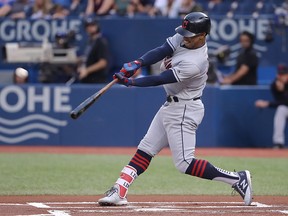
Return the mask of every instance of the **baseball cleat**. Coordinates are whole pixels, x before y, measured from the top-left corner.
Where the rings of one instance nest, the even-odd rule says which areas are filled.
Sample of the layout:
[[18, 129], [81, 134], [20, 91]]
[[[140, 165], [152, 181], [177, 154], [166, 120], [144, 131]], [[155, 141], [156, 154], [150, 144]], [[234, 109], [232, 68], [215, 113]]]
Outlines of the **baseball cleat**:
[[253, 197], [252, 187], [251, 176], [249, 171], [246, 170], [244, 171], [237, 172], [239, 176], [239, 181], [232, 185], [232, 188], [240, 194], [244, 201], [245, 205], [251, 205]]
[[98, 200], [98, 204], [101, 206], [118, 206], [127, 205], [128, 203], [127, 199], [125, 198], [121, 198], [119, 195], [118, 190], [119, 192], [119, 187], [118, 185], [114, 185], [111, 189], [106, 192], [105, 193], [105, 197], [102, 198]]

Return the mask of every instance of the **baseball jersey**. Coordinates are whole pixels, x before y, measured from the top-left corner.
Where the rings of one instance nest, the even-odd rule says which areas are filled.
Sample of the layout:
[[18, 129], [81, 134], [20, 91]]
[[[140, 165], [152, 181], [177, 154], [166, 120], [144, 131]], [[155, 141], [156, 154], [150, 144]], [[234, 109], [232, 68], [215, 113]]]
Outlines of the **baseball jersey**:
[[209, 64], [208, 59], [207, 44], [197, 49], [188, 49], [183, 46], [183, 37], [179, 34], [175, 34], [174, 36], [167, 38], [167, 42], [173, 50], [173, 54], [171, 58], [171, 68], [165, 68], [164, 60], [160, 67], [161, 71], [169, 69], [173, 70], [174, 75], [178, 82], [164, 85], [165, 90], [167, 95], [176, 96], [180, 99], [185, 100], [189, 100], [198, 97], [202, 96], [203, 89], [205, 88], [207, 78], [207, 73]]

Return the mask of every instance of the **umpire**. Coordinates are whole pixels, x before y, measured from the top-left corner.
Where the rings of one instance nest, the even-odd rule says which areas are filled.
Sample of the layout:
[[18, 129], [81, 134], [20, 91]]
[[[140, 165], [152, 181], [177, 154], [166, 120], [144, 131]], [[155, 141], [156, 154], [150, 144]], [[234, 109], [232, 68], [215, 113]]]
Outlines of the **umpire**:
[[82, 66], [78, 68], [80, 82], [85, 83], [103, 83], [107, 81], [108, 74], [109, 70], [109, 54], [108, 43], [106, 39], [102, 35], [100, 30], [100, 26], [97, 20], [94, 18], [88, 17], [84, 22], [85, 28], [88, 35], [89, 39], [88, 43], [85, 49], [85, 56], [82, 60]]

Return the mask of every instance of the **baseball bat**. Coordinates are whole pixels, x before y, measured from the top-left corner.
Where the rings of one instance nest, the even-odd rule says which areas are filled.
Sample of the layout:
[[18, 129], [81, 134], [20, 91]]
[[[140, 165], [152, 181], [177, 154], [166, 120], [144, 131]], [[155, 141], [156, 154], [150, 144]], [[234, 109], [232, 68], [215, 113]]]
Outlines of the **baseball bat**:
[[72, 119], [76, 119], [82, 114], [94, 103], [110, 88], [116, 83], [118, 82], [118, 79], [115, 79], [109, 83], [101, 89], [92, 95], [84, 101], [73, 110], [70, 112], [70, 116]]

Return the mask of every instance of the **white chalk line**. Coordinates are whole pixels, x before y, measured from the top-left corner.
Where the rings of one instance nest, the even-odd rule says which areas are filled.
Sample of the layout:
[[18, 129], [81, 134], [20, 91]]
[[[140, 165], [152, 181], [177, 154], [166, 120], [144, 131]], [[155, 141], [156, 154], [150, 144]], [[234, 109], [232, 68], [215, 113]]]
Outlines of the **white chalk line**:
[[18, 216], [51, 216], [51, 214], [34, 214], [32, 215], [15, 215]]
[[[45, 214], [45, 216], [71, 216], [69, 210], [62, 210], [64, 211], [56, 210], [47, 210], [48, 213], [51, 213], [49, 214]], [[32, 203], [27, 203], [28, 205], [38, 208], [42, 209], [46, 209], [53, 208], [43, 203], [39, 202], [30, 202]], [[36, 215], [39, 216], [44, 216], [43, 214], [41, 215]], [[31, 216], [30, 214], [29, 216]]]
[[55, 216], [71, 216], [70, 213], [70, 211], [66, 210], [68, 211], [64, 211], [52, 210], [47, 211], [52, 215]]
[[157, 209], [149, 208], [147, 209], [143, 208], [145, 209], [129, 210], [80, 210], [77, 212], [82, 213], [126, 213], [145, 212], [151, 212], [149, 213], [156, 212], [160, 212], [179, 213], [199, 213], [201, 214], [206, 213], [212, 215], [221, 214], [225, 215], [224, 214], [230, 215], [233, 213], [280, 213], [280, 211], [274, 210], [257, 210], [257, 211], [250, 209], [252, 210], [231, 210], [227, 211], [221, 210], [189, 210], [185, 209], [177, 210], [169, 210]]
[[51, 208], [51, 207], [43, 203], [35, 202], [30, 202], [32, 203], [27, 203], [28, 205], [38, 208]]
[[[281, 208], [281, 207], [283, 208], [284, 206], [278, 206], [278, 207], [274, 205], [269, 205], [257, 202], [255, 202], [256, 206], [260, 208], [272, 208], [276, 207], [277, 208]], [[288, 214], [288, 210], [270, 210], [271, 212], [275, 212], [279, 213]], [[286, 209], [286, 206], [285, 207]]]
[[[230, 205], [224, 206], [220, 205], [213, 205], [201, 206], [197, 205], [183, 206], [179, 206], [173, 205], [169, 206], [163, 205], [153, 205], [155, 206], [147, 205], [132, 205], [122, 206], [118, 206], [118, 208], [129, 209], [145, 208], [149, 208], [166, 209], [164, 208], [171, 209], [184, 209], [182, 208], [189, 209], [229, 209], [237, 209], [246, 207], [247, 208], [283, 208], [283, 206], [275, 206], [277, 205], [270, 206], [266, 205], [260, 206], [262, 205], [256, 205], [246, 206], [242, 205]], [[82, 208], [89, 209], [104, 209], [102, 208], [109, 209], [115, 209], [115, 206], [108, 206], [102, 207], [104, 206], [98, 206], [97, 204], [94, 206], [53, 206], [45, 207], [45, 205], [44, 205], [37, 208], [56, 209], [68, 209], [66, 208], [73, 209], [84, 209]]]
[[[243, 202], [190, 202], [186, 201], [188, 202], [129, 202], [129, 204], [155, 204], [159, 205], [166, 204], [196, 204], [194, 205], [201, 204], [236, 204], [243, 205]], [[98, 202], [44, 202], [49, 205], [58, 204], [60, 205], [65, 204], [63, 205], [69, 204], [67, 205], [71, 204], [75, 205], [80, 204], [98, 204]]]
[[0, 206], [28, 206], [28, 204], [24, 204], [12, 203], [0, 203]]
[[[109, 206], [105, 207], [97, 205], [97, 202], [35, 202], [31, 202], [26, 204], [10, 203], [0, 203], [3, 207], [4, 205], [25, 206], [31, 206], [42, 209], [46, 209], [49, 214], [45, 214], [29, 215], [30, 216], [71, 216], [71, 211], [67, 209], [75, 209], [74, 211], [81, 213], [124, 213], [147, 212], [165, 212], [192, 213], [211, 213], [209, 214], [218, 213], [227, 213], [227, 209], [229, 209], [229, 213], [237, 213], [241, 212], [250, 213], [255, 212], [255, 207], [258, 213], [276, 213], [288, 214], [288, 210], [272, 209], [265, 209], [268, 208], [286, 208], [286, 206], [269, 205], [257, 202], [253, 202], [251, 206], [244, 206], [242, 202], [130, 202], [128, 206], [121, 206], [116, 209], [114, 209], [118, 207]], [[54, 205], [96, 205], [94, 206], [52, 206]], [[187, 205], [188, 204], [191, 206], [174, 206], [178, 204], [179, 205], [183, 204]], [[224, 206], [219, 206], [214, 204], [224, 204]], [[199, 205], [206, 205], [204, 206], [197, 206]]]
[[[255, 207], [260, 208], [270, 208], [272, 207], [277, 208], [282, 207], [283, 209], [283, 206], [271, 205], [267, 205], [262, 203], [256, 202], [251, 202], [253, 203], [249, 206], [245, 206], [244, 207], [243, 202], [128, 202], [130, 203], [126, 206], [121, 206], [121, 208], [138, 208], [141, 204], [141, 207], [151, 207], [151, 205], [158, 207], [175, 208], [175, 205], [190, 205], [188, 206], [181, 206], [179, 207], [192, 208], [241, 208], [246, 207], [251, 208]], [[68, 208], [64, 206], [63, 205], [96, 205], [92, 207], [87, 206], [83, 207], [75, 206], [69, 206], [69, 208], [115, 208], [115, 206], [98, 206], [98, 202], [47, 202], [43, 203], [30, 203], [30, 205], [39, 205], [39, 208]], [[219, 206], [219, 204], [226, 204], [228, 206]], [[205, 206], [198, 206], [200, 205], [207, 205]], [[58, 205], [62, 205], [63, 206], [56, 206]]]
[[269, 205], [257, 202], [253, 202], [252, 204], [257, 205], [255, 206], [263, 208], [267, 207], [271, 207], [273, 206]]

